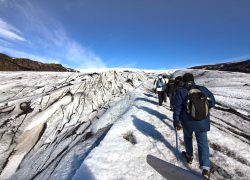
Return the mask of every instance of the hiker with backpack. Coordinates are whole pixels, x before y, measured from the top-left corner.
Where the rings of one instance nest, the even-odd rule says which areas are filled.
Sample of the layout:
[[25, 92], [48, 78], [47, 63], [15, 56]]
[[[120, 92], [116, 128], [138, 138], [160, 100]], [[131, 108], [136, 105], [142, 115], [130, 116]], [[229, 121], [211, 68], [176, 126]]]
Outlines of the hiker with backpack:
[[178, 130], [183, 129], [184, 139], [184, 143], [186, 151], [182, 151], [182, 155], [186, 160], [187, 162], [191, 164], [193, 160], [193, 151], [192, 136], [193, 132], [195, 133], [198, 149], [199, 164], [202, 170], [202, 176], [209, 180], [210, 176], [210, 171], [209, 148], [207, 136], [207, 133], [210, 129], [210, 118], [209, 109], [215, 106], [215, 100], [213, 95], [207, 88], [203, 86], [199, 86], [195, 84], [193, 75], [191, 73], [187, 73], [183, 75], [183, 82], [184, 84], [182, 88], [178, 89], [174, 98], [174, 111], [173, 115], [174, 123], [173, 121], [174, 128]]
[[156, 80], [154, 82], [154, 89], [156, 94], [157, 92], [159, 101], [159, 106], [162, 106], [163, 101], [166, 102], [166, 81], [161, 74], [160, 74]]

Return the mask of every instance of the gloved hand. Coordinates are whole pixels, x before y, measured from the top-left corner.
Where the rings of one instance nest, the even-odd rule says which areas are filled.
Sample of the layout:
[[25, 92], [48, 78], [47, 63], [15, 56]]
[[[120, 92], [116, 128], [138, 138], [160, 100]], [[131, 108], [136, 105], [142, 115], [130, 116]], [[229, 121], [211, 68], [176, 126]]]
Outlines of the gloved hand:
[[180, 121], [173, 121], [173, 125], [175, 129], [180, 130], [182, 129], [182, 125], [181, 125]]

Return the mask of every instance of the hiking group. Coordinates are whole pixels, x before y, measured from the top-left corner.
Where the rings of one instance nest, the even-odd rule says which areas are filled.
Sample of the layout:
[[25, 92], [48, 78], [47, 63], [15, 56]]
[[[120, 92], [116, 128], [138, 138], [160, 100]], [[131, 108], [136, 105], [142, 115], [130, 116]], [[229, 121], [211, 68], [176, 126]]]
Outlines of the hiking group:
[[215, 106], [215, 99], [213, 95], [206, 87], [197, 85], [194, 80], [194, 75], [190, 73], [185, 73], [183, 76], [179, 76], [175, 78], [168, 79], [160, 74], [157, 78], [154, 83], [154, 91], [158, 93], [159, 105], [161, 107], [163, 102], [167, 102], [166, 95], [169, 99], [170, 103], [170, 110], [173, 111], [173, 125], [176, 131], [176, 136], [178, 130], [183, 130], [185, 151], [182, 151], [182, 156], [190, 165], [193, 160], [193, 145], [192, 138], [194, 133], [196, 138], [198, 149], [198, 156], [200, 167], [202, 170], [202, 176], [207, 179], [211, 178], [210, 177], [210, 170], [209, 149], [207, 133], [210, 129], [210, 117], [209, 110]]

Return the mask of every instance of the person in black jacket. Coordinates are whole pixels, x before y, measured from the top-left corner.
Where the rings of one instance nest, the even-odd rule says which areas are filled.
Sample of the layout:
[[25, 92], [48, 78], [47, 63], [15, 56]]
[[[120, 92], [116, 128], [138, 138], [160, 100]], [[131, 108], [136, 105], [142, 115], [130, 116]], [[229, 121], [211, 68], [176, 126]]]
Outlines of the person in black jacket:
[[192, 134], [195, 133], [197, 143], [198, 147], [198, 152], [200, 167], [203, 169], [202, 174], [205, 178], [209, 179], [210, 175], [209, 147], [208, 144], [207, 133], [210, 129], [210, 116], [209, 111], [206, 118], [199, 120], [194, 119], [191, 115], [187, 113], [187, 99], [189, 91], [193, 87], [198, 87], [201, 92], [207, 97], [209, 105], [209, 109], [215, 106], [215, 99], [213, 95], [206, 87], [202, 86], [198, 86], [195, 84], [193, 75], [191, 73], [187, 73], [183, 75], [183, 80], [184, 84], [182, 88], [178, 89], [174, 98], [174, 110], [173, 117], [174, 121], [173, 124], [176, 129], [179, 130], [183, 128], [184, 139], [184, 143], [186, 151], [181, 153], [184, 156], [188, 163], [192, 163], [193, 157], [193, 153]]
[[172, 99], [173, 101], [172, 95], [173, 97], [174, 85], [174, 79], [172, 78], [170, 78], [167, 84], [167, 96], [169, 97], [170, 103], [170, 109], [172, 112], [173, 108], [173, 102]]
[[183, 84], [183, 81], [182, 76], [177, 76], [174, 81], [174, 85], [171, 98], [172, 98], [172, 102], [174, 102], [174, 98], [178, 89], [182, 88]]

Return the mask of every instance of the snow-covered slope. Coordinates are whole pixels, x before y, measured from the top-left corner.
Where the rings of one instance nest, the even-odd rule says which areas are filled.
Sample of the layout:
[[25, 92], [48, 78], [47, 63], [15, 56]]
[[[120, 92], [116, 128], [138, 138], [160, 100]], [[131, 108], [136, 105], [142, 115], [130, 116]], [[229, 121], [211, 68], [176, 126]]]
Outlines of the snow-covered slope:
[[[145, 79], [145, 75], [141, 72], [129, 73], [118, 73], [114, 70], [100, 74], [60, 73], [46, 73], [24, 72], [16, 73], [2, 72], [0, 75], [1, 82], [0, 89], [0, 125], [1, 129], [0, 134], [1, 141], [0, 146], [0, 163], [1, 179], [5, 179], [13, 175], [18, 168], [17, 174], [18, 179], [24, 179], [57, 177], [54, 172], [62, 170], [67, 180], [78, 167], [79, 162], [83, 159], [105, 133], [108, 130], [107, 125], [113, 123], [112, 121], [96, 128], [92, 133], [92, 126], [105, 111], [113, 104], [119, 105], [124, 108], [129, 105], [129, 92], [142, 83]], [[72, 168], [66, 169], [67, 164], [72, 164]]]
[[[189, 166], [181, 161], [177, 161], [175, 155], [175, 133], [172, 126], [172, 113], [167, 103], [164, 107], [157, 106], [157, 96], [148, 90], [152, 81], [148, 81], [144, 86], [137, 89], [133, 103], [129, 110], [124, 114], [120, 118], [110, 130], [99, 146], [92, 151], [82, 164], [74, 177], [75, 180], [80, 180], [83, 176], [92, 179], [165, 179], [153, 170], [146, 162], [146, 158], [147, 154], [152, 154], [158, 157], [174, 164], [180, 167], [190, 170], [194, 173], [199, 174], [200, 172], [197, 156], [197, 148], [195, 143], [195, 163]], [[230, 103], [223, 104], [223, 100], [211, 113], [212, 127], [209, 133], [210, 155], [212, 163], [212, 175], [211, 179], [249, 179], [250, 163], [250, 154], [249, 150], [250, 146], [249, 130], [250, 120], [249, 116], [238, 113], [230, 106]], [[221, 91], [225, 90], [230, 86], [234, 86], [233, 80], [228, 82], [228, 73], [200, 71], [192, 71], [196, 76], [197, 82], [201, 84], [206, 84], [215, 94], [217, 99], [217, 95], [212, 86], [220, 85]], [[131, 131], [137, 142], [135, 145], [125, 140], [122, 136]], [[239, 73], [233, 75], [240, 78], [238, 84], [243, 85], [247, 82], [248, 75]], [[180, 150], [184, 150], [183, 140], [183, 136], [182, 132], [178, 132], [181, 145]], [[249, 97], [249, 88], [242, 88], [242, 96]], [[209, 85], [209, 77], [217, 79], [220, 78], [220, 84], [214, 80]], [[182, 74], [187, 71], [177, 71], [174, 76]]]
[[[182, 161], [177, 161], [175, 155], [175, 133], [172, 126], [172, 113], [169, 109], [168, 103], [161, 107], [157, 106], [157, 96], [152, 91], [153, 77], [160, 72], [122, 71], [109, 71], [109, 72], [85, 74], [81, 73], [38, 73], [24, 72], [14, 73], [4, 72], [0, 73], [0, 139], [0, 165], [1, 179], [138, 179], [164, 179], [146, 163], [146, 154], [151, 154], [198, 174], [200, 173], [199, 166], [197, 162], [197, 148], [195, 148], [195, 162], [192, 166], [188, 166]], [[250, 142], [249, 131], [250, 127], [249, 108], [249, 101], [250, 91], [248, 79], [250, 75], [242, 73], [232, 73], [211, 71], [189, 70], [195, 74], [198, 84], [204, 84], [215, 93], [215, 97], [219, 103], [216, 108], [212, 110], [212, 128], [209, 134], [209, 142], [211, 151], [212, 171], [212, 179], [249, 179], [250, 165]], [[183, 135], [179, 131], [180, 150], [183, 150]], [[178, 71], [173, 75], [183, 74], [185, 71]]]

